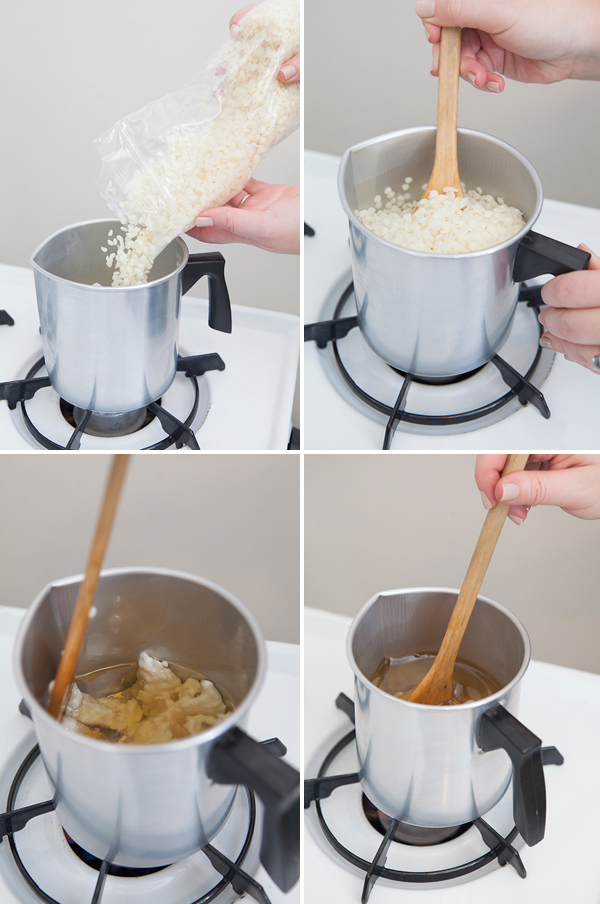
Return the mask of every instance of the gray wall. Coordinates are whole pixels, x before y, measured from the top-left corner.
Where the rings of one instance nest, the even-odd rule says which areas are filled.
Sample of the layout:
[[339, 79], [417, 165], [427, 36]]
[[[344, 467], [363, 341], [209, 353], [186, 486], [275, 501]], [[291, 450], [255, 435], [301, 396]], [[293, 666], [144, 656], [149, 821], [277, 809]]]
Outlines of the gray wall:
[[[299, 643], [299, 457], [295, 455], [183, 455], [144, 453], [132, 456], [105, 561], [105, 567], [154, 566], [183, 570], [210, 579], [233, 593], [255, 614], [267, 639]], [[84, 572], [112, 456], [86, 453], [72, 457], [57, 453], [0, 455], [0, 605], [27, 607], [43, 587], [52, 580]]]
[[[414, 0], [378, 0], [372, 4], [358, 0], [305, 0], [305, 147], [338, 155], [355, 143], [394, 130], [414, 126], [435, 124], [437, 105], [437, 79], [430, 76], [431, 50], [420, 21], [414, 12]], [[596, 82], [565, 82], [552, 85], [527, 85], [507, 80], [507, 86], [501, 96], [480, 92], [461, 79], [458, 124], [500, 137], [522, 151], [538, 170], [546, 197], [600, 208], [600, 122], [596, 113], [600, 106], [600, 84]]]
[[[486, 515], [473, 476], [475, 456], [464, 454], [319, 455], [305, 454], [305, 605], [353, 616], [378, 591], [415, 586], [460, 587]], [[551, 506], [533, 509], [520, 527], [507, 520], [483, 584], [482, 593], [511, 609], [522, 621], [531, 637], [534, 659], [600, 673], [600, 562], [600, 521], [581, 521]]]

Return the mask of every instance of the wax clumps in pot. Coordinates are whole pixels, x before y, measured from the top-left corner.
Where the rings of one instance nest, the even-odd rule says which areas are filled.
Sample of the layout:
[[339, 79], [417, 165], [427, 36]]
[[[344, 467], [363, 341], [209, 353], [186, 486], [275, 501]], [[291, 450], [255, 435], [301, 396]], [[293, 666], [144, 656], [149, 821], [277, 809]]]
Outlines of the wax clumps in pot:
[[[65, 712], [63, 724], [66, 728], [98, 739], [118, 743], [154, 744], [166, 742], [200, 733], [223, 720], [234, 707], [233, 700], [224, 690], [222, 695], [213, 682], [196, 673], [183, 680], [169, 667], [169, 663], [153, 658], [146, 652], [141, 652], [136, 668], [131, 665], [117, 668], [122, 675], [115, 691], [104, 696], [97, 696], [83, 692], [78, 684], [74, 684]], [[76, 678], [80, 685], [87, 686], [107, 678], [101, 671]], [[122, 670], [131, 677], [135, 676], [134, 683], [127, 682]], [[115, 669], [108, 669], [108, 677], [114, 679]]]
[[389, 186], [384, 189], [385, 199], [376, 194], [372, 207], [354, 211], [361, 223], [378, 236], [393, 243], [413, 250], [438, 253], [455, 254], [471, 252], [503, 242], [521, 230], [526, 224], [520, 210], [505, 204], [503, 199], [484, 193], [480, 187], [466, 191], [463, 184], [464, 197], [456, 197], [455, 189], [450, 186], [445, 187], [443, 195], [431, 190], [429, 198], [417, 201], [410, 198], [410, 183], [412, 179], [408, 176], [403, 183], [401, 192], [397, 193]]
[[[436, 656], [433, 651], [408, 655], [396, 658], [385, 658], [369, 680], [378, 687], [390, 694], [403, 699], [408, 698], [411, 692], [428, 672]], [[482, 668], [465, 660], [457, 659], [453, 675], [453, 698], [441, 706], [458, 705], [483, 699], [497, 692], [502, 685]]]

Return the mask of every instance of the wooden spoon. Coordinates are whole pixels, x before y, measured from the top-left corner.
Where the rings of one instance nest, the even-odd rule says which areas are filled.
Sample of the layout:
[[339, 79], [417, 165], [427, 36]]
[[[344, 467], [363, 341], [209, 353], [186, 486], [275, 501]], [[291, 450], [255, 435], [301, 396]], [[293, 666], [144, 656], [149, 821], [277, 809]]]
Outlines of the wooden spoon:
[[48, 708], [48, 712], [57, 719], [61, 720], [68, 693], [71, 688], [79, 651], [87, 629], [89, 612], [96, 592], [100, 571], [109, 539], [116, 509], [129, 459], [127, 454], [115, 455], [106, 489], [84, 577], [79, 592], [65, 644], [54, 683]]
[[458, 99], [460, 64], [461, 28], [442, 27], [441, 34], [439, 69], [436, 147], [433, 169], [429, 181], [421, 199], [428, 199], [431, 190], [435, 190], [442, 195], [445, 187], [455, 187], [456, 197], [463, 197], [457, 161], [457, 133]]
[[[459, 648], [498, 539], [509, 510], [509, 504], [498, 503], [488, 512], [437, 656], [428, 672], [419, 684], [406, 699], [411, 702], [433, 705], [438, 705], [451, 699], [453, 694], [452, 681], [454, 668]], [[501, 476], [524, 469], [528, 458], [528, 454], [510, 454], [507, 460]]]

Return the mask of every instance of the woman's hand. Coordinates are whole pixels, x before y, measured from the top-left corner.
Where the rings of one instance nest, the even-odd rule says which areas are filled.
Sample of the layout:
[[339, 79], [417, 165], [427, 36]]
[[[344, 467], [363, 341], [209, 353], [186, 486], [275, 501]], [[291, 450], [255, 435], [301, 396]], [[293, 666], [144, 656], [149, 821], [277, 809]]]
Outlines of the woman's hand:
[[[271, 252], [287, 254], [300, 254], [300, 191], [298, 186], [272, 185], [251, 178], [241, 191], [222, 207], [203, 211], [197, 219], [196, 224], [187, 234], [201, 241], [212, 244], [245, 243]], [[296, 55], [282, 65], [277, 77], [283, 84], [294, 84], [300, 80], [300, 57]], [[234, 28], [246, 14], [255, 8], [254, 4], [239, 9], [230, 20], [230, 29]]]
[[532, 505], [557, 505], [566, 512], [582, 519], [591, 520], [600, 519], [600, 455], [532, 454], [524, 471], [514, 472], [504, 478], [500, 477], [508, 455], [477, 455], [475, 477], [485, 509], [489, 509], [499, 502], [510, 503], [509, 517], [516, 523], [521, 525]]
[[499, 94], [505, 87], [504, 76], [523, 82], [550, 83], [566, 79], [600, 79], [600, 4], [595, 0], [578, 0], [575, 9], [571, 0], [460, 0], [418, 0], [415, 11], [422, 18], [429, 40], [433, 45], [433, 59], [432, 74], [438, 75], [440, 26], [457, 26], [462, 28], [461, 76], [481, 89]]
[[300, 190], [298, 186], [272, 185], [251, 178], [241, 192], [233, 198], [223, 207], [205, 211], [199, 216], [196, 227], [189, 231], [189, 235], [201, 241], [213, 244], [243, 243], [252, 245], [267, 251], [286, 254], [300, 254]]
[[[300, 80], [300, 57], [298, 54], [284, 62], [277, 76], [278, 80], [285, 84], [294, 84]], [[244, 7], [236, 12], [232, 17], [230, 21], [230, 29], [234, 26], [238, 24], [241, 19], [251, 10], [257, 5], [253, 4]]]
[[[542, 299], [547, 306], [539, 313], [539, 319], [546, 330], [540, 339], [540, 344], [564, 355], [567, 360], [577, 363], [600, 375], [600, 258], [592, 252], [592, 256], [586, 271], [577, 271], [557, 276], [542, 287]], [[578, 245], [581, 250], [590, 251], [585, 245]]]

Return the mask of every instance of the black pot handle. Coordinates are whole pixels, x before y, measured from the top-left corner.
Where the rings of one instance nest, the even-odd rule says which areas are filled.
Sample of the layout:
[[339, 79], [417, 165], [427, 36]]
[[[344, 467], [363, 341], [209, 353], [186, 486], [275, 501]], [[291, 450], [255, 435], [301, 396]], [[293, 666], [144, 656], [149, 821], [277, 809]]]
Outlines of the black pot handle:
[[220, 784], [241, 784], [250, 787], [260, 798], [264, 806], [263, 829], [260, 856], [261, 862], [271, 877], [283, 892], [289, 891], [299, 878], [300, 808], [300, 777], [298, 772], [275, 755], [270, 748], [254, 740], [236, 727], [229, 731], [213, 747], [207, 766], [207, 773], [212, 780]]
[[585, 269], [589, 262], [591, 255], [587, 252], [543, 235], [530, 231], [520, 242], [513, 271], [513, 280], [517, 283], [545, 274], [558, 275], [572, 271]]
[[191, 254], [182, 272], [182, 295], [186, 294], [199, 279], [205, 275], [209, 278], [209, 306], [208, 323], [211, 328], [230, 334], [232, 329], [231, 306], [228, 290], [224, 275], [225, 259], [218, 251], [200, 254]]
[[541, 749], [541, 741], [501, 705], [496, 704], [485, 712], [481, 719], [478, 742], [481, 749], [486, 752], [497, 749], [504, 749], [510, 757], [513, 765], [513, 812], [516, 826], [524, 840], [531, 847], [542, 840], [545, 832], [546, 798]]

